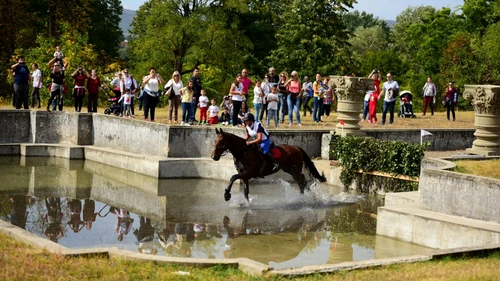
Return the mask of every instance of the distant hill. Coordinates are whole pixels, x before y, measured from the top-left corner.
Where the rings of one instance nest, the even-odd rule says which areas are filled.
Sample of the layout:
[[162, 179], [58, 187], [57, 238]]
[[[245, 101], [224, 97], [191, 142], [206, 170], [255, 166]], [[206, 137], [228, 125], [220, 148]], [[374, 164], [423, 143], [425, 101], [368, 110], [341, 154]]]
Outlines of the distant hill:
[[136, 11], [133, 10], [123, 9], [123, 13], [121, 16], [121, 21], [119, 25], [119, 26], [122, 30], [124, 36], [126, 39], [129, 35], [129, 31], [127, 30], [131, 29], [131, 24], [136, 14]]
[[392, 20], [385, 20], [387, 24], [390, 28], [393, 28], [394, 26], [397, 22], [398, 21]]

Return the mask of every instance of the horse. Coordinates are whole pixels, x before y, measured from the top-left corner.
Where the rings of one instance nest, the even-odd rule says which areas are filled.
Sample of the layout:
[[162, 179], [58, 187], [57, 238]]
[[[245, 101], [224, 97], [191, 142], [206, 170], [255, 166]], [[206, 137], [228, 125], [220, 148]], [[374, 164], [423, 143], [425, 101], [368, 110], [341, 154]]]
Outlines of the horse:
[[[245, 139], [235, 135], [216, 128], [216, 137], [214, 143], [215, 148], [212, 153], [211, 158], [216, 161], [228, 151], [233, 155], [235, 167], [238, 173], [232, 176], [228, 185], [225, 191], [224, 197], [227, 202], [231, 197], [231, 189], [234, 182], [239, 179], [243, 182], [245, 199], [249, 202], [249, 179], [258, 177], [262, 178], [277, 172], [279, 169], [273, 171], [271, 163], [264, 159], [261, 151], [261, 147], [257, 144], [247, 145]], [[279, 164], [281, 170], [291, 175], [298, 184], [300, 189], [300, 193], [303, 194], [306, 188], [309, 190], [306, 179], [303, 173], [303, 163], [308, 170], [310, 174], [321, 182], [327, 181], [323, 173], [320, 175], [313, 162], [304, 150], [297, 146], [282, 144], [274, 147], [270, 150], [276, 160]]]

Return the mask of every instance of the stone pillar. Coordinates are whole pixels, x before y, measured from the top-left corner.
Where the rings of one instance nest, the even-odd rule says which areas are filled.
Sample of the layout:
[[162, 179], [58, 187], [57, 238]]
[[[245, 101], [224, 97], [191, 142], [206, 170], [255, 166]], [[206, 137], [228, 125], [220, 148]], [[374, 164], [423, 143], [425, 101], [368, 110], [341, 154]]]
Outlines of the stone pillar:
[[475, 112], [475, 124], [476, 130], [474, 134], [476, 139], [473, 143], [473, 147], [465, 150], [470, 153], [488, 156], [495, 155], [500, 155], [500, 86], [494, 85], [465, 85], [464, 96], [467, 100], [471, 101]]
[[339, 76], [330, 76], [329, 86], [334, 88], [338, 103], [337, 111], [339, 114], [337, 118], [339, 122], [336, 127], [335, 132], [340, 135], [342, 134], [342, 125], [340, 124], [340, 120], [344, 120], [343, 133], [344, 136], [349, 135], [364, 136], [364, 132], [362, 132], [359, 124], [361, 111], [363, 107], [363, 101], [369, 85], [373, 85], [373, 79], [361, 77]]

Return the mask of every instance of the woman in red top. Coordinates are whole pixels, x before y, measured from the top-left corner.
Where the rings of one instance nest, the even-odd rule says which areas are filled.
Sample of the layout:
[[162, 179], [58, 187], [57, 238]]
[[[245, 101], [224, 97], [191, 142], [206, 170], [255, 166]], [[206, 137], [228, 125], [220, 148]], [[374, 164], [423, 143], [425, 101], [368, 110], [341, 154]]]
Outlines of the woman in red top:
[[97, 112], [97, 105], [99, 89], [101, 87], [101, 83], [99, 78], [97, 77], [96, 72], [95, 70], [92, 70], [87, 82], [87, 89], [89, 94], [88, 101], [88, 112]]
[[447, 108], [447, 119], [450, 120], [450, 110], [452, 113], [453, 121], [455, 121], [455, 112], [454, 108], [458, 101], [458, 93], [452, 82], [450, 82], [448, 88], [447, 88], [444, 96], [443, 97], [443, 102], [442, 100], [443, 105]]
[[75, 84], [73, 92], [73, 96], [75, 100], [75, 110], [76, 112], [80, 112], [83, 104], [83, 99], [85, 95], [85, 81], [88, 77], [89, 76], [86, 70], [81, 67], [79, 67], [72, 75], [75, 81]]

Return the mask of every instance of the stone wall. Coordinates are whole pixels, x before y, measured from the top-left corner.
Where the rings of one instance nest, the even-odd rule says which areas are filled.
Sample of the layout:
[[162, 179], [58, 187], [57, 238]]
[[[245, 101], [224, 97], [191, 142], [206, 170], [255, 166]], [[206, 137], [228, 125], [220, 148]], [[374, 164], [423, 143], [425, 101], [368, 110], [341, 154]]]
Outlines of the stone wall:
[[[98, 114], [12, 110], [0, 110], [0, 122], [3, 129], [0, 133], [0, 143], [31, 143], [83, 145], [94, 145], [99, 147], [116, 149], [138, 154], [154, 155], [159, 157], [186, 158], [210, 157], [213, 147], [213, 141], [215, 137], [214, 127], [204, 126], [181, 127], [155, 123], [149, 123], [138, 120]], [[330, 128], [325, 128], [321, 130], [269, 130], [276, 144], [288, 144], [300, 146], [313, 158], [329, 159]], [[441, 129], [439, 130], [429, 130], [434, 136], [426, 136], [425, 140], [431, 142], [430, 150], [458, 150], [470, 147], [474, 139], [474, 129], [461, 129], [451, 130]], [[393, 140], [409, 142], [420, 142], [420, 130], [407, 130], [391, 129], [389, 130], [364, 130], [367, 136], [385, 140]], [[242, 137], [246, 134], [243, 128], [225, 127], [224, 130]]]
[[[458, 173], [441, 169], [438, 167], [433, 169], [429, 168], [423, 169], [420, 177], [419, 190], [421, 197], [420, 207], [427, 210], [433, 211], [456, 216], [460, 216], [485, 221], [500, 222], [500, 191], [500, 180], [465, 174]], [[442, 167], [449, 170], [451, 163], [447, 162]]]

